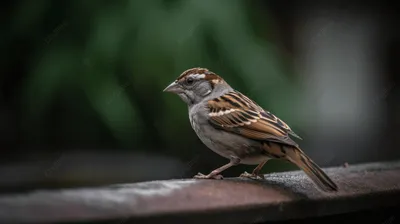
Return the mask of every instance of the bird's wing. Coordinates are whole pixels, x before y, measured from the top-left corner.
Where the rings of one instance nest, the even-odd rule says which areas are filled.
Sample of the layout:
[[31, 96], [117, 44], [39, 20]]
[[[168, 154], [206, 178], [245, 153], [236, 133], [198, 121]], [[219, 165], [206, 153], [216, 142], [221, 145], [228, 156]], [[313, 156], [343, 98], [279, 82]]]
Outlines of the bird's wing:
[[239, 134], [251, 139], [258, 140], [266, 140], [290, 145], [295, 146], [299, 146], [287, 135], [290, 134], [298, 137], [285, 122], [284, 122], [271, 113], [263, 109], [253, 101], [241, 93], [236, 91], [233, 91], [219, 97], [208, 101], [209, 115], [209, 121], [214, 127]]

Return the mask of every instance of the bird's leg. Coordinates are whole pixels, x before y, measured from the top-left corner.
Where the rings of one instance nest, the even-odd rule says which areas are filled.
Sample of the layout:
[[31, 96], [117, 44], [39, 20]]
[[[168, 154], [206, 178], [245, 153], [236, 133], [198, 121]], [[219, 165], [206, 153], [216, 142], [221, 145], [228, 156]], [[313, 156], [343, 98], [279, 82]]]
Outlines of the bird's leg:
[[214, 170], [207, 175], [205, 175], [201, 173], [199, 173], [192, 178], [199, 179], [223, 179], [223, 176], [219, 174], [227, 169], [231, 167], [239, 164], [240, 163], [240, 159], [236, 157], [231, 157], [231, 158], [229, 163]]
[[240, 177], [255, 178], [265, 179], [263, 175], [259, 173], [262, 168], [268, 160], [265, 160], [256, 167], [251, 174], [250, 174], [246, 172], [244, 172], [244, 173], [240, 175]]

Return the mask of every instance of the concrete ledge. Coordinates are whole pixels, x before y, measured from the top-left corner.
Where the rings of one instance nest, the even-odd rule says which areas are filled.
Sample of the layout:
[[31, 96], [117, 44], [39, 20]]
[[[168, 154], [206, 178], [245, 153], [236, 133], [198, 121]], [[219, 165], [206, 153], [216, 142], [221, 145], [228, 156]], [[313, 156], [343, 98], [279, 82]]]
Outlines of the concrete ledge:
[[336, 193], [326, 193], [319, 191], [311, 181], [300, 171], [277, 173], [265, 175], [267, 180], [259, 181], [237, 178], [221, 180], [179, 180], [157, 181], [89, 188], [54, 190], [42, 190], [25, 193], [0, 195], [0, 223], [44, 223], [67, 222], [112, 221], [116, 223], [225, 223], [253, 223], [263, 221], [272, 221], [333, 215], [378, 208], [382, 206], [394, 206], [400, 204], [400, 162], [390, 162], [353, 165], [346, 167], [324, 169], [339, 186], [340, 191]]

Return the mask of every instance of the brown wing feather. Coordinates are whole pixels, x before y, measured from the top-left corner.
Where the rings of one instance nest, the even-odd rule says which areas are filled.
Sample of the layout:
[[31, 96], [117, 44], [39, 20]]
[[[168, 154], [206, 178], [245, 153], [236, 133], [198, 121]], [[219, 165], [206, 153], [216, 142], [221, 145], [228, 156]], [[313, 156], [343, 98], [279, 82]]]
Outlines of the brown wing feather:
[[208, 106], [210, 110], [209, 117], [210, 115], [210, 123], [216, 127], [242, 135], [255, 140], [266, 140], [285, 144], [295, 146], [299, 146], [287, 135], [292, 133], [292, 131], [288, 125], [278, 118], [269, 112], [265, 111], [253, 101], [244, 95], [236, 91], [234, 91], [209, 101]]

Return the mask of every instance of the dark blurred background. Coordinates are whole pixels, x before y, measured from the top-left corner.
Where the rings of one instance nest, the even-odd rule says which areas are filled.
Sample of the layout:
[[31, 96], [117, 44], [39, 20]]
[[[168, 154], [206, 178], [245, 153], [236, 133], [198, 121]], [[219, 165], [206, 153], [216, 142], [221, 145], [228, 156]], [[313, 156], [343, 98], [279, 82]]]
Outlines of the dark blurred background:
[[[228, 162], [202, 144], [190, 126], [186, 105], [176, 96], [161, 91], [186, 69], [193, 67], [206, 67], [220, 75], [233, 86], [288, 123], [304, 140], [297, 143], [322, 167], [399, 159], [400, 125], [399, 61], [400, 57], [399, 7], [387, 1], [362, 2], [330, 1], [269, 1], [207, 0], [97, 1], [7, 0], [2, 3], [0, 87], [0, 190], [98, 185], [115, 183], [191, 177], [198, 172], [206, 173]], [[263, 169], [264, 173], [298, 169], [284, 162], [270, 161]], [[245, 171], [250, 171], [255, 167], [242, 165], [224, 171], [224, 176], [236, 176]]]

